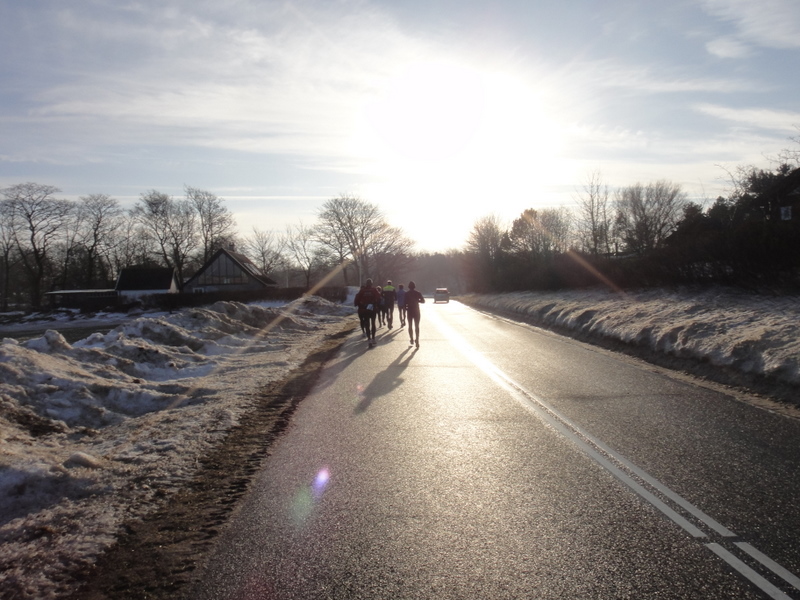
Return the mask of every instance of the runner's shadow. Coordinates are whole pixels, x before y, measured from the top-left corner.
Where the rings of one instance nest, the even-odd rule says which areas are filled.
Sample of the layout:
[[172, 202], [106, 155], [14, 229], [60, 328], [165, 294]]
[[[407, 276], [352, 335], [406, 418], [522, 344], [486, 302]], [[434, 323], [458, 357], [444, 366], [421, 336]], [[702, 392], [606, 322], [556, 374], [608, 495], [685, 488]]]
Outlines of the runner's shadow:
[[357, 415], [366, 412], [374, 400], [393, 391], [401, 385], [405, 379], [401, 376], [418, 350], [415, 348], [406, 348], [385, 370], [377, 374], [370, 384], [360, 394], [360, 400], [354, 410]]
[[315, 387], [318, 389], [325, 389], [334, 383], [336, 379], [350, 364], [363, 355], [367, 349], [367, 341], [363, 336], [360, 329], [356, 329], [350, 335], [351, 339], [347, 341], [341, 350], [328, 364], [322, 377]]
[[393, 330], [388, 330], [382, 333], [381, 337], [384, 337], [393, 339], [398, 336], [406, 333], [404, 329], [396, 328], [391, 329]]

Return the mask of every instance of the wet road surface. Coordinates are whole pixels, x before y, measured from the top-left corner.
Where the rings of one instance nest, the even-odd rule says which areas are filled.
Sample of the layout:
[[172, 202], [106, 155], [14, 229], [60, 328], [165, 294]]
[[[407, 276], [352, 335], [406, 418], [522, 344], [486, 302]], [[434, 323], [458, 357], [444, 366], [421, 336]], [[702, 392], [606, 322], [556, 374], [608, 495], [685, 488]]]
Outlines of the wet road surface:
[[374, 349], [357, 334], [352, 337], [296, 412], [290, 429], [276, 442], [248, 494], [224, 532], [191, 597], [205, 599], [328, 598], [800, 598], [800, 568], [797, 465], [800, 424], [640, 362], [481, 313], [455, 302], [423, 306], [421, 348], [410, 347], [405, 331], [381, 329]]

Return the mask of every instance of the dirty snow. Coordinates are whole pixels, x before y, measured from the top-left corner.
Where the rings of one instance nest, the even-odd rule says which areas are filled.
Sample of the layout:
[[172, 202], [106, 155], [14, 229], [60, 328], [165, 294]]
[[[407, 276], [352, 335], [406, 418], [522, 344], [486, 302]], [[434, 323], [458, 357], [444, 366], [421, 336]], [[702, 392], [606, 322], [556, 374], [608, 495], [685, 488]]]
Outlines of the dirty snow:
[[[60, 332], [75, 323], [56, 323], [44, 335], [22, 342], [6, 338], [0, 344], [0, 598], [59, 598], [69, 591], [69, 573], [91, 562], [112, 543], [122, 521], [140, 516], [191, 478], [199, 459], [223, 437], [252, 404], [253, 395], [261, 386], [283, 377], [353, 314], [352, 300], [341, 306], [313, 297], [287, 306], [219, 302], [213, 306], [131, 317], [107, 333], [95, 333], [70, 345]], [[653, 349], [771, 376], [795, 384], [800, 383], [800, 298], [783, 296], [767, 297], [720, 289], [709, 291], [646, 291], [622, 295], [601, 291], [586, 291], [470, 296], [470, 303], [513, 312], [550, 324], [584, 333], [648, 345]], [[120, 317], [94, 317], [99, 329]], [[0, 325], [0, 331], [32, 327], [29, 323], [12, 326]]]
[[[43, 336], [21, 342], [6, 337], [0, 344], [0, 598], [59, 598], [69, 590], [64, 575], [90, 563], [113, 542], [119, 525], [128, 518], [144, 515], [159, 499], [175, 491], [193, 475], [199, 459], [213, 447], [251, 406], [257, 389], [284, 376], [355, 312], [349, 305], [338, 305], [313, 297], [284, 306], [220, 302], [208, 307], [187, 309], [171, 314], [144, 315], [130, 319], [104, 334], [98, 332], [70, 345], [57, 329], [74, 325], [74, 320], [53, 323]], [[31, 322], [1, 330], [30, 329]]]

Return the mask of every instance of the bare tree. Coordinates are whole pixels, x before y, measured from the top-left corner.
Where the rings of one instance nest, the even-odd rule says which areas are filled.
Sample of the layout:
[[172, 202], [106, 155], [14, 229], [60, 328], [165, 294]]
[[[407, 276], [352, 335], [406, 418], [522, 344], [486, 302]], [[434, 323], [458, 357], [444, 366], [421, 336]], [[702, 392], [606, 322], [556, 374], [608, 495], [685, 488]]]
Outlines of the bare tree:
[[603, 183], [601, 175], [597, 170], [590, 174], [588, 181], [584, 184], [583, 193], [577, 197], [578, 210], [577, 229], [578, 240], [582, 249], [596, 256], [602, 254], [609, 254], [611, 250], [610, 241], [610, 235], [612, 224], [612, 219], [609, 190], [607, 185]]
[[645, 254], [660, 246], [675, 229], [683, 214], [683, 209], [687, 202], [686, 196], [678, 184], [673, 184], [663, 179], [645, 186], [639, 183], [619, 190], [615, 196], [616, 219], [615, 226], [618, 235], [630, 251], [640, 255]]
[[315, 233], [316, 239], [330, 250], [342, 263], [352, 260], [357, 266], [359, 286], [365, 277], [369, 275], [370, 261], [370, 249], [375, 246], [374, 238], [382, 234], [387, 226], [383, 215], [377, 206], [354, 196], [340, 195], [339, 197], [326, 201], [319, 212]]
[[285, 238], [270, 231], [260, 230], [254, 226], [252, 235], [244, 240], [244, 245], [245, 251], [250, 258], [254, 260], [256, 264], [264, 274], [269, 274], [278, 268], [281, 264], [282, 256], [286, 242]]
[[109, 250], [109, 258], [113, 271], [118, 275], [121, 269], [129, 267], [156, 265], [160, 263], [153, 258], [155, 254], [151, 245], [151, 241], [146, 235], [142, 235], [144, 230], [140, 227], [133, 227], [133, 220], [130, 216], [128, 226], [121, 227], [114, 244]]
[[348, 217], [348, 213], [356, 212], [350, 197], [341, 196], [326, 202], [320, 210], [315, 228], [315, 236], [320, 245], [326, 247], [331, 254], [336, 257], [338, 264], [342, 265], [342, 272], [345, 284], [349, 286], [349, 277], [351, 264], [355, 267], [357, 280], [361, 278], [362, 262], [354, 260], [354, 249], [357, 245], [355, 241], [356, 235], [348, 235], [346, 228], [353, 219]]
[[311, 281], [323, 262], [316, 239], [314, 229], [299, 222], [296, 226], [287, 225], [286, 236], [286, 253], [301, 271], [305, 279], [305, 285], [307, 289], [311, 287]]
[[105, 194], [92, 194], [79, 198], [83, 229], [83, 242], [85, 249], [85, 262], [83, 273], [85, 285], [94, 286], [99, 273], [110, 270], [112, 249], [119, 243], [118, 235], [124, 223], [124, 213], [117, 200]]
[[530, 261], [537, 261], [543, 257], [548, 244], [547, 232], [541, 226], [538, 212], [534, 209], [526, 209], [520, 216], [512, 222], [508, 235], [511, 249], [513, 253]]
[[197, 214], [199, 221], [198, 226], [201, 249], [202, 253], [201, 260], [204, 265], [211, 258], [212, 254], [225, 245], [232, 237], [234, 233], [235, 223], [233, 216], [222, 203], [223, 199], [208, 191], [186, 186], [185, 191], [187, 199]]
[[152, 238], [157, 246], [159, 255], [164, 264], [177, 270], [179, 281], [183, 281], [184, 273], [191, 254], [198, 246], [197, 214], [189, 201], [176, 201], [168, 195], [154, 190], [140, 195], [139, 203], [131, 210], [131, 216], [141, 225], [144, 233]]
[[414, 246], [414, 242], [404, 234], [402, 229], [386, 225], [373, 235], [367, 248], [367, 252], [371, 260], [371, 274], [378, 283], [391, 277], [396, 278], [406, 270], [412, 261], [411, 252]]
[[[772, 161], [781, 164], [790, 164], [796, 167], [800, 166], [800, 149], [796, 148], [787, 148], [780, 151], [777, 158]], [[789, 138], [795, 145], [800, 145], [800, 134]], [[794, 125], [795, 129], [800, 133], [800, 125]]]
[[18, 250], [21, 262], [30, 284], [30, 303], [35, 308], [41, 307], [42, 293], [51, 268], [51, 252], [72, 209], [72, 204], [65, 200], [53, 197], [61, 190], [55, 187], [28, 182], [12, 186], [1, 191], [7, 202], [6, 207], [13, 239]]
[[198, 238], [197, 215], [189, 201], [178, 201], [174, 202], [169, 231], [170, 235], [171, 266], [175, 267], [178, 277], [178, 281], [182, 284], [187, 266], [191, 256], [197, 248]]
[[13, 230], [11, 226], [10, 206], [7, 200], [2, 200], [0, 204], [0, 268], [2, 268], [2, 311], [7, 311], [9, 307], [11, 273], [15, 263], [14, 256], [15, 245], [14, 241]]
[[548, 232], [551, 251], [554, 253], [566, 253], [570, 248], [570, 243], [572, 239], [573, 221], [573, 215], [567, 208], [563, 207], [557, 208], [542, 209], [540, 216], [540, 222], [543, 229]]
[[76, 262], [82, 253], [83, 247], [81, 237], [84, 215], [79, 204], [70, 202], [71, 208], [67, 217], [63, 221], [59, 234], [54, 254], [60, 263], [60, 271], [56, 278], [61, 289], [70, 289], [78, 286], [74, 276], [76, 269]]
[[169, 247], [169, 222], [173, 212], [172, 208], [173, 200], [169, 195], [154, 190], [140, 194], [139, 202], [130, 212], [130, 216], [141, 228], [142, 234], [152, 240], [156, 247], [162, 263], [166, 266], [171, 266]]
[[546, 209], [539, 211], [532, 209], [526, 209], [519, 218], [514, 221], [508, 235], [511, 247], [515, 253], [533, 261], [548, 258], [558, 253], [562, 253], [568, 250], [571, 219], [569, 212], [563, 208], [557, 209]]
[[500, 218], [496, 215], [489, 215], [479, 219], [474, 224], [467, 241], [467, 250], [472, 253], [490, 260], [496, 259], [499, 255], [504, 234], [504, 230]]

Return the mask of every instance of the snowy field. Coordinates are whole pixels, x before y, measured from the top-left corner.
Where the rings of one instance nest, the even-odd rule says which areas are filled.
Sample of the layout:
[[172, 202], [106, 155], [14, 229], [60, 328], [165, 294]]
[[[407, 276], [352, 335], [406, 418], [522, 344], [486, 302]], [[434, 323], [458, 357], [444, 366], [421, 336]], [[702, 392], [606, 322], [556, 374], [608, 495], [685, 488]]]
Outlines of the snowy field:
[[[131, 317], [117, 325], [118, 315], [97, 315], [89, 325], [81, 319], [53, 323], [47, 334], [22, 342], [7, 338], [0, 344], [0, 598], [60, 598], [70, 590], [68, 574], [91, 562], [112, 543], [123, 521], [141, 516], [191, 478], [199, 461], [247, 411], [258, 388], [282, 378], [312, 352], [326, 336], [354, 318], [351, 301], [342, 306], [315, 298], [286, 305], [219, 303], [209, 307]], [[768, 297], [718, 290], [686, 293], [655, 291], [617, 295], [599, 291], [468, 296], [469, 304], [518, 313], [543, 323], [590, 335], [647, 345], [657, 351], [707, 360], [711, 364], [767, 375], [795, 385], [800, 384], [800, 298]], [[59, 331], [88, 326], [111, 330], [69, 344]], [[0, 324], [0, 336], [34, 327], [36, 323]]]

